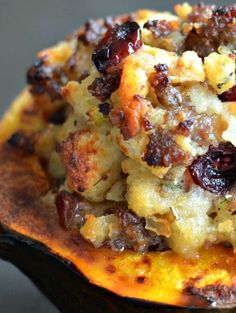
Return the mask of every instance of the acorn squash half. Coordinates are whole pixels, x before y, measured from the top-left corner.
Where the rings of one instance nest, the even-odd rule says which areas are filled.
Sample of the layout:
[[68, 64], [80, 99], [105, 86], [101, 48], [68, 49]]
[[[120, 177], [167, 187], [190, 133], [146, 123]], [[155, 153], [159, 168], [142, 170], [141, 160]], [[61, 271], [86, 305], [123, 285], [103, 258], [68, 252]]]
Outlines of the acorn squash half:
[[143, 255], [132, 252], [117, 253], [107, 248], [96, 249], [79, 236], [78, 231], [65, 231], [60, 227], [56, 207], [47, 207], [40, 197], [48, 192], [51, 183], [50, 179], [36, 156], [17, 148], [10, 146], [6, 141], [12, 131], [11, 127], [15, 127], [25, 121], [28, 128], [35, 116], [26, 114], [26, 108], [31, 106], [29, 93], [25, 90], [17, 99], [1, 123], [0, 178], [0, 256], [4, 259], [10, 261], [31, 278], [34, 283], [49, 297], [62, 312], [166, 312], [178, 312], [191, 311], [192, 308], [216, 310], [220, 308], [233, 308], [236, 303], [236, 257], [232, 249], [219, 245], [200, 252], [199, 258], [191, 260], [182, 258], [170, 251], [162, 252], [150, 252]]
[[[154, 252], [139, 254], [131, 251], [115, 252], [107, 248], [96, 248], [84, 240], [77, 229], [65, 230], [60, 226], [56, 206], [44, 201], [44, 197], [53, 185], [52, 179], [45, 170], [45, 165], [36, 155], [31, 148], [31, 143], [23, 140], [15, 144], [12, 135], [22, 131], [27, 135], [38, 132], [46, 127], [46, 121], [51, 113], [48, 98], [41, 95], [47, 89], [51, 92], [50, 96], [55, 98], [55, 85], [46, 85], [51, 80], [47, 76], [37, 85], [34, 80], [38, 79], [37, 72], [34, 76], [28, 79], [36, 85], [34, 92], [41, 96], [34, 98], [27, 88], [12, 105], [0, 124], [0, 256], [4, 259], [10, 261], [31, 278], [34, 283], [49, 297], [62, 312], [87, 312], [102, 313], [111, 312], [115, 313], [128, 312], [142, 313], [163, 312], [188, 312], [204, 310], [211, 312], [235, 312], [236, 300], [236, 256], [232, 248], [225, 245], [216, 245], [200, 251], [198, 258], [190, 259], [179, 256], [172, 251]], [[71, 48], [62, 44], [53, 51], [49, 49], [39, 54], [41, 61], [48, 57], [52, 62], [60, 63]], [[139, 11], [139, 19], [145, 21], [151, 16], [149, 11]], [[61, 102], [56, 98], [54, 110], [60, 109]], [[68, 89], [64, 88], [64, 96], [69, 98]], [[76, 36], [82, 36], [82, 40], [86, 40], [82, 31]], [[73, 83], [69, 86], [74, 89], [77, 85]], [[39, 63], [32, 69], [37, 71]], [[127, 137], [134, 134], [126, 133]]]

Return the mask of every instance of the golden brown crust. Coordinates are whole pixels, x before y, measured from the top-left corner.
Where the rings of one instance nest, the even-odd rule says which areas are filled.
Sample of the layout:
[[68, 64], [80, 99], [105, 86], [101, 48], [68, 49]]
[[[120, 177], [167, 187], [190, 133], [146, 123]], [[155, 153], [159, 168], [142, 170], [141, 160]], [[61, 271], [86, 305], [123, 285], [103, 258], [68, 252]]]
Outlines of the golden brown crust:
[[97, 138], [88, 130], [83, 129], [83, 130], [70, 135], [59, 147], [59, 153], [64, 164], [68, 175], [69, 184], [73, 190], [78, 190], [79, 192], [83, 192], [89, 187], [89, 181], [91, 181], [96, 165], [93, 161], [93, 156], [97, 154], [98, 150], [96, 149], [95, 145]]

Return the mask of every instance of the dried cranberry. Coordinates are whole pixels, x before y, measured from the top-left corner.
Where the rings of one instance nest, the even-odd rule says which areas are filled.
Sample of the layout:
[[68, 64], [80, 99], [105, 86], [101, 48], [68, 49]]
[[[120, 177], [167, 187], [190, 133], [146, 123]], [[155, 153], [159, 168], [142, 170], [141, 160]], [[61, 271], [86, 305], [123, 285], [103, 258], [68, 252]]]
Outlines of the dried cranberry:
[[79, 200], [77, 196], [68, 192], [64, 190], [57, 194], [56, 199], [56, 205], [59, 217], [60, 223], [63, 228], [67, 230], [71, 227], [74, 221], [75, 217], [76, 214], [79, 208]]
[[135, 22], [129, 21], [121, 25], [114, 25], [111, 29], [107, 31], [103, 38], [96, 47], [92, 56], [92, 60], [94, 63], [98, 71], [102, 73], [106, 73], [111, 68], [118, 65], [124, 58], [133, 53], [137, 50], [142, 46], [141, 35], [141, 31], [140, 26]]
[[223, 93], [224, 94], [219, 95], [219, 97], [223, 102], [226, 101], [236, 101], [236, 85], [234, 86], [230, 89]]
[[132, 16], [128, 15], [129, 16], [124, 16], [116, 18], [110, 17], [112, 16], [108, 16], [103, 20], [92, 20], [92, 19], [86, 22], [84, 26], [84, 30], [81, 34], [81, 32], [78, 33], [78, 40], [83, 42], [86, 45], [97, 45], [106, 31], [111, 28], [115, 23], [120, 24], [132, 20]]
[[208, 152], [204, 155], [198, 157], [192, 164], [189, 168], [193, 179], [196, 184], [200, 186], [204, 189], [217, 194], [225, 194], [232, 186], [236, 181], [236, 148], [229, 142], [222, 142], [216, 147], [210, 146]]

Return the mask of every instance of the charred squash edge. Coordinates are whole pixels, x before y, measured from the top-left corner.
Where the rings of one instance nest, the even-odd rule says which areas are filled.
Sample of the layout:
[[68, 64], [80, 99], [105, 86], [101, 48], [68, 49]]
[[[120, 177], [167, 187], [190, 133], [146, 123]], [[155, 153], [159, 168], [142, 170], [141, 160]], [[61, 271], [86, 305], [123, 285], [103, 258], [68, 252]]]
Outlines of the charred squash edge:
[[[160, 303], [155, 303], [132, 298], [124, 298], [117, 296], [103, 288], [92, 285], [85, 276], [78, 271], [72, 263], [53, 253], [44, 245], [39, 242], [35, 241], [9, 229], [0, 223], [0, 257], [5, 260], [9, 261], [19, 268], [22, 272], [28, 276], [32, 281], [57, 307], [61, 312], [74, 313], [78, 312], [89, 313], [93, 312], [100, 313], [108, 312], [117, 313], [124, 312], [147, 313], [152, 313], [156, 312], [165, 313], [169, 312], [180, 313], [201, 312], [218, 313], [225, 312], [225, 309], [198, 308], [194, 307], [185, 308], [170, 306]], [[234, 308], [228, 308], [227, 312], [235, 312]]]

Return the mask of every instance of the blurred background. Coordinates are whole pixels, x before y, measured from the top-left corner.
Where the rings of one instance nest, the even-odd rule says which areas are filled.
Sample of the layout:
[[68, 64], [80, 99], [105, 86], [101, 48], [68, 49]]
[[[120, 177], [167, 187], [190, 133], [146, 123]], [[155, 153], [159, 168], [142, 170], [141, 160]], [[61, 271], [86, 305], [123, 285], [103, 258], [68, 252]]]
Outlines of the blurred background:
[[[139, 8], [151, 8], [161, 10], [170, 10], [174, 4], [181, 2], [172, 0], [72, 0], [0, 0], [0, 114], [2, 115], [4, 111], [17, 94], [21, 91], [25, 84], [25, 73], [34, 60], [36, 52], [46, 47], [54, 44], [80, 26], [89, 18], [104, 17], [110, 15], [119, 14], [135, 10]], [[56, 313], [59, 311], [31, 284], [32, 283], [10, 264], [0, 261], [0, 312], [7, 313]], [[207, 3], [222, 5], [232, 4], [234, 0], [230, 1], [220, 0], [222, 1], [204, 1]], [[193, 4], [199, 1], [187, 1]]]

